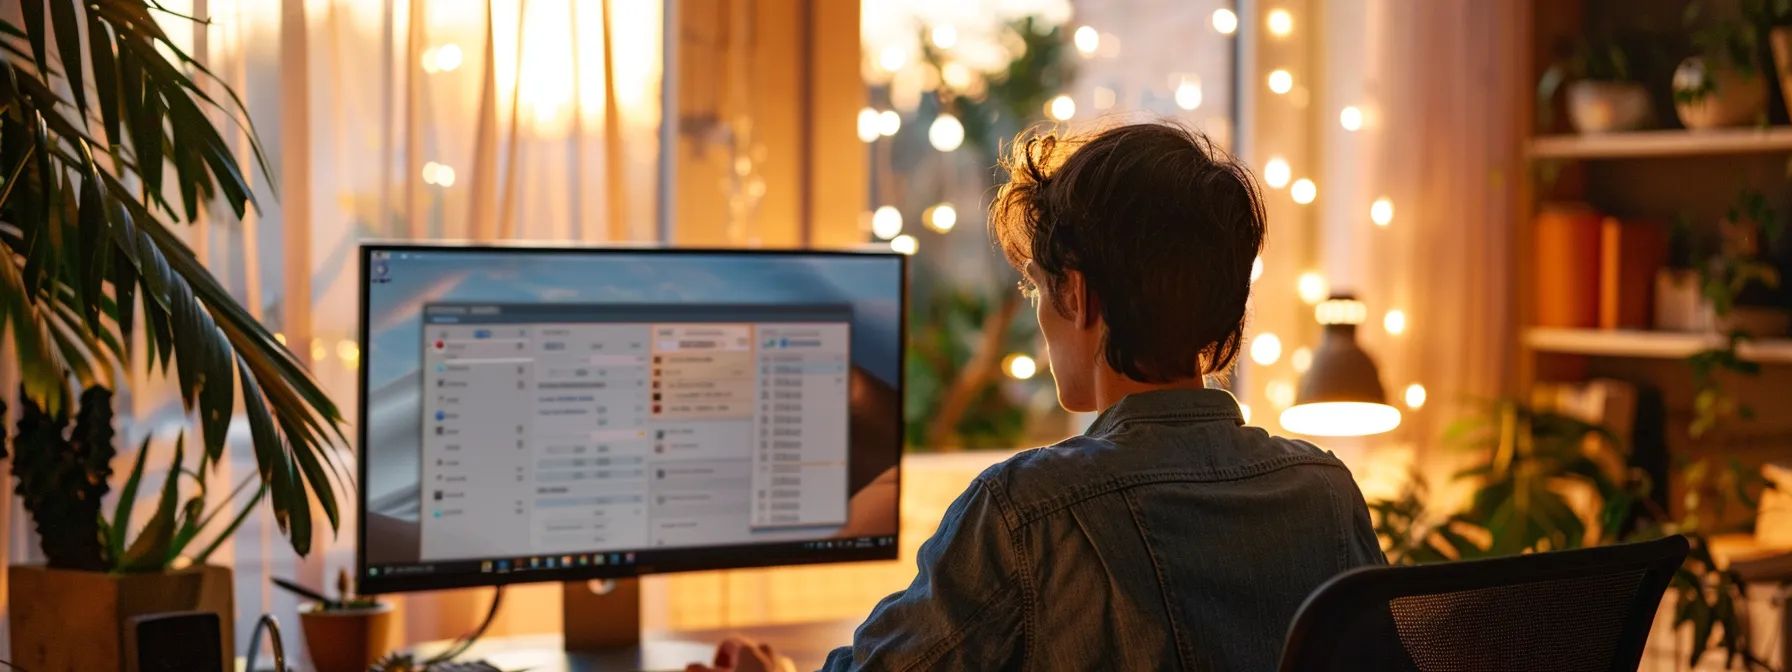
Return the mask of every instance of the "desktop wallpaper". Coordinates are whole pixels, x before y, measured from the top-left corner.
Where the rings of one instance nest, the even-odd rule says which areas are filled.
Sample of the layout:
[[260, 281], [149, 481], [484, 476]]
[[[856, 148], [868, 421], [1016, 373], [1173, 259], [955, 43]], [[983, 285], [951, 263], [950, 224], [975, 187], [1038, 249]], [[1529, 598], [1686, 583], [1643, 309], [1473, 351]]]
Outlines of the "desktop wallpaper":
[[831, 536], [846, 537], [888, 535], [897, 533], [896, 466], [900, 456], [900, 379], [903, 276], [901, 258], [887, 255], [744, 253], [606, 250], [537, 252], [524, 249], [409, 248], [385, 250], [376, 247], [362, 250], [363, 274], [368, 280], [362, 315], [366, 336], [362, 360], [365, 389], [362, 436], [365, 558], [370, 565], [418, 562], [421, 501], [422, 307], [428, 303], [469, 301], [658, 304], [686, 302], [706, 304], [827, 303], [852, 305], [850, 403], [849, 522]]

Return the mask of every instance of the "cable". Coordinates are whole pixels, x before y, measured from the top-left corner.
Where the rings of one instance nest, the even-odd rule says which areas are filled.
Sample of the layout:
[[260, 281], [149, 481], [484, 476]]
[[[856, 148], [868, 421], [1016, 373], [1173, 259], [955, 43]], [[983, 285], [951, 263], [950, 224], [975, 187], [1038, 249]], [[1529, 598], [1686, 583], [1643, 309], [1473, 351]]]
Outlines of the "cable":
[[276, 672], [287, 672], [286, 661], [280, 631], [277, 620], [270, 614], [263, 614], [258, 620], [252, 632], [248, 649], [245, 655], [245, 670], [254, 672], [260, 648], [261, 638], [264, 632], [269, 633], [269, 640], [273, 651], [274, 663]]
[[427, 669], [431, 666], [450, 661], [465, 653], [484, 635], [494, 621], [500, 607], [505, 590], [505, 586], [497, 586], [493, 598], [487, 612], [482, 621], [474, 630], [460, 637], [444, 651], [424, 661], [422, 668]]

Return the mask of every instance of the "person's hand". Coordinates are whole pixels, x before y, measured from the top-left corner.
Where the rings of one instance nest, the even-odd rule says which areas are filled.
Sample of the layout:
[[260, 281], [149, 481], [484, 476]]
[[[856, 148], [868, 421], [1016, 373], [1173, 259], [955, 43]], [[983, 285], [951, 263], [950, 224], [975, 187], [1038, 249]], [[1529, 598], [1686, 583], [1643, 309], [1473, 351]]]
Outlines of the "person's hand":
[[731, 636], [718, 645], [713, 665], [709, 666], [693, 663], [687, 666], [686, 672], [795, 672], [794, 664], [791, 660], [776, 653], [769, 644], [759, 643], [740, 636]]

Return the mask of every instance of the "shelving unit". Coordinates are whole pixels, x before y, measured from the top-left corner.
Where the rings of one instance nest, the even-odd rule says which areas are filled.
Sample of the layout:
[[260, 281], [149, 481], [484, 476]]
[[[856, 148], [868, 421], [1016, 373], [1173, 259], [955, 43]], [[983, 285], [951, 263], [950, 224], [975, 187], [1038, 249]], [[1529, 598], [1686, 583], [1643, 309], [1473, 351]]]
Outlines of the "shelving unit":
[[1532, 160], [1553, 159], [1578, 159], [1587, 160], [1747, 154], [1792, 152], [1792, 126], [1775, 126], [1766, 128], [1736, 128], [1695, 131], [1676, 129], [1597, 134], [1563, 134], [1539, 136], [1528, 141], [1527, 154]]
[[[1721, 346], [1721, 337], [1710, 334], [1614, 330], [1544, 328], [1529, 328], [1524, 335], [1524, 344], [1534, 351], [1541, 352], [1620, 358], [1683, 359], [1703, 350]], [[1759, 339], [1742, 344], [1737, 351], [1744, 359], [1765, 363], [1792, 363], [1792, 339]]]

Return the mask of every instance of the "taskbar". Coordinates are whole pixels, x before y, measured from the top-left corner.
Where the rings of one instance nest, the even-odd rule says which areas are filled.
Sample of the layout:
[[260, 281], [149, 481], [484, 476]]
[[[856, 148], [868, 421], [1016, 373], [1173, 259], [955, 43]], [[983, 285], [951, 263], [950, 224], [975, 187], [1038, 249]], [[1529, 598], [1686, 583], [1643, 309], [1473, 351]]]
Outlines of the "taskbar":
[[452, 585], [477, 585], [634, 576], [644, 574], [726, 568], [886, 559], [894, 557], [898, 539], [893, 535], [732, 546], [661, 548], [612, 551], [526, 555], [402, 564], [369, 565], [365, 570], [365, 582], [385, 585], [392, 590], [415, 590]]

